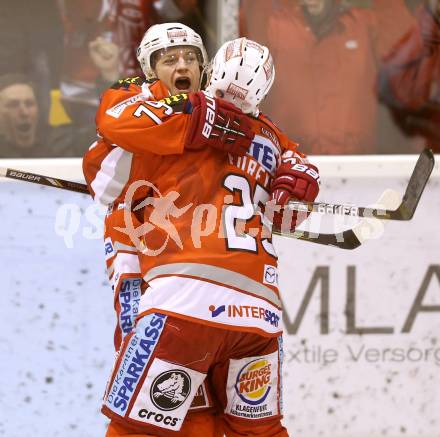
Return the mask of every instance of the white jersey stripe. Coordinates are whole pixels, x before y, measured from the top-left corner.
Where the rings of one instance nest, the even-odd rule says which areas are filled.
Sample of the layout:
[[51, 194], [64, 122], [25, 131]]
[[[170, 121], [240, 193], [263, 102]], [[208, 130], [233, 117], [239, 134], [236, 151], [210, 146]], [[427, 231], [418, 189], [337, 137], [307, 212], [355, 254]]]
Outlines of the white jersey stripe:
[[133, 155], [132, 153], [126, 151], [118, 146], [114, 145], [115, 147], [105, 158], [102, 162], [100, 170], [96, 174], [95, 178], [91, 184], [91, 187], [95, 194], [95, 201], [104, 205], [107, 206], [114, 202], [121, 193], [129, 180]]
[[230, 286], [244, 291], [272, 303], [276, 307], [281, 308], [281, 302], [278, 296], [273, 290], [254, 280], [242, 274], [226, 269], [210, 265], [198, 263], [174, 263], [168, 264], [160, 265], [149, 270], [144, 276], [144, 281], [149, 282], [160, 276], [185, 275], [220, 283], [226, 287]]

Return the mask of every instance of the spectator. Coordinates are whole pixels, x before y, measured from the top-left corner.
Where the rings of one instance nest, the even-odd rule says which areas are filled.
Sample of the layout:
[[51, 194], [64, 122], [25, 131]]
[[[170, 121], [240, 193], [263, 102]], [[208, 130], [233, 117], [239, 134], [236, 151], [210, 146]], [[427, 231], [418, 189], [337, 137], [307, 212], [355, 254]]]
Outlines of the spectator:
[[159, 18], [154, 5], [157, 2], [153, 0], [114, 0], [111, 4], [109, 15], [109, 27], [112, 33], [112, 42], [118, 45], [120, 52], [120, 77], [125, 77], [142, 76], [142, 71], [139, 67], [136, 56], [136, 51], [143, 36], [146, 28], [158, 22]]
[[33, 79], [38, 86], [34, 91], [38, 102], [40, 120], [44, 123], [48, 122], [51, 103], [50, 91], [59, 88], [63, 58], [63, 31], [61, 19], [55, 0], [40, 0], [36, 1], [20, 0], [9, 1], [4, 0], [0, 1], [0, 75], [11, 74], [23, 74]]
[[95, 134], [94, 129], [88, 128], [78, 128], [73, 125], [51, 127], [41, 121], [40, 116], [41, 112], [37, 100], [34, 86], [25, 76], [17, 74], [8, 74], [0, 77], [0, 158], [25, 158], [79, 156], [83, 153], [94, 138]]
[[270, 47], [278, 67], [276, 84], [265, 105], [265, 110], [271, 114], [290, 135], [303, 144], [304, 152], [312, 154], [345, 154], [376, 153], [378, 149], [376, 137], [378, 103], [375, 88], [378, 60], [404, 32], [414, 20], [406, 6], [404, 0], [375, 0], [371, 9], [353, 8], [337, 0], [281, 0], [275, 1], [241, 0], [241, 31], [251, 38], [258, 39]]
[[395, 121], [408, 136], [421, 136], [425, 139], [415, 143], [413, 152], [418, 152], [427, 143], [436, 153], [440, 153], [440, 0], [431, 0], [422, 5], [416, 13], [417, 22], [403, 37], [386, 57], [380, 72], [379, 89], [380, 97], [388, 106], [391, 110]]

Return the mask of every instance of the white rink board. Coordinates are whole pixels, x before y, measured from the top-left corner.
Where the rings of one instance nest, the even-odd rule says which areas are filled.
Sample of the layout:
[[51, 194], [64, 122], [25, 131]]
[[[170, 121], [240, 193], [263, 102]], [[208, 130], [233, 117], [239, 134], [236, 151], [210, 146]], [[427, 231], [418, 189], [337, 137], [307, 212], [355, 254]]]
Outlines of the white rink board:
[[[305, 437], [370, 437], [383, 436], [440, 437], [440, 342], [440, 235], [438, 223], [440, 218], [440, 173], [438, 165], [411, 222], [387, 222], [382, 239], [369, 241], [356, 251], [345, 251], [278, 237], [276, 244], [280, 257], [280, 282], [287, 318], [284, 347], [284, 421], [291, 435]], [[95, 221], [102, 212], [93, 207], [88, 196], [22, 182], [6, 181], [0, 184], [0, 270], [3, 280], [0, 314], [3, 328], [0, 337], [0, 436], [11, 437], [31, 436], [96, 437], [104, 435], [106, 420], [99, 412], [101, 395], [113, 360], [112, 343], [113, 317], [111, 291], [106, 281], [102, 247]], [[319, 200], [338, 203], [351, 202], [364, 206], [374, 202], [386, 187], [403, 191], [416, 157], [319, 158], [323, 183]], [[54, 162], [14, 162], [13, 167], [71, 179], [80, 178], [79, 160]], [[350, 334], [346, 332], [360, 327], [378, 329], [388, 333]], [[301, 311], [307, 289], [313, 293], [305, 311]], [[77, 232], [65, 240], [59, 235], [67, 233], [62, 223]], [[348, 299], [355, 307], [355, 314], [345, 311]], [[328, 334], [325, 317], [319, 315], [322, 304], [325, 315], [328, 303]], [[411, 324], [409, 332], [402, 333], [405, 323]], [[412, 310], [418, 294], [418, 311]], [[316, 280], [314, 289], [310, 286], [313, 276]], [[326, 220], [325, 226], [331, 227], [333, 222]]]

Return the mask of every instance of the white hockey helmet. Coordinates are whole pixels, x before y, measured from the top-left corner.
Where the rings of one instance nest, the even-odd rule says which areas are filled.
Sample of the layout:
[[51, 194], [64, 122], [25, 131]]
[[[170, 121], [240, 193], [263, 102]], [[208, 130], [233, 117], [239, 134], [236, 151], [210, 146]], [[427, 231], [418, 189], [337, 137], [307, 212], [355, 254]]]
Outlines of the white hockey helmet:
[[147, 79], [151, 79], [156, 77], [152, 63], [152, 54], [159, 50], [177, 46], [192, 46], [198, 49], [201, 60], [201, 68], [205, 68], [208, 63], [208, 56], [200, 35], [189, 27], [180, 23], [164, 23], [151, 26], [146, 32], [137, 50], [137, 58], [144, 73]]
[[232, 103], [245, 113], [258, 115], [259, 111], [258, 106], [270, 90], [275, 77], [275, 70], [273, 60], [268, 48], [244, 37], [227, 42], [220, 48], [210, 64], [208, 74], [208, 84], [205, 90], [215, 97], [221, 97]]

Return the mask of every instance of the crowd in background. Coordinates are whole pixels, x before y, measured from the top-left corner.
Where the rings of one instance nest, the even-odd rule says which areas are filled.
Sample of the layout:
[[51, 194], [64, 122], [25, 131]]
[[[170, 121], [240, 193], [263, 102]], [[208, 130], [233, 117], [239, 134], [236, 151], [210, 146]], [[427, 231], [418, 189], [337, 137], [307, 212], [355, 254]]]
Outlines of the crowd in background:
[[[274, 57], [276, 77], [271, 95], [262, 107], [290, 137], [297, 140], [307, 154], [417, 153], [427, 144], [440, 153], [440, 48], [440, 0], [240, 0], [239, 33], [269, 47]], [[176, 21], [189, 25], [202, 35], [211, 56], [222, 42], [217, 39], [218, 27], [208, 19], [208, 8], [216, 7], [217, 2], [209, 0], [42, 0], [31, 2], [27, 0], [0, 0], [0, 158], [63, 157], [81, 157], [95, 139], [94, 117], [101, 92], [119, 78], [142, 75], [136, 60], [136, 49], [146, 29], [154, 23]]]

